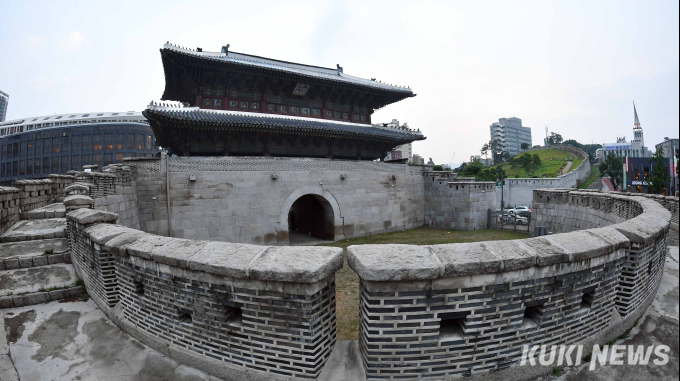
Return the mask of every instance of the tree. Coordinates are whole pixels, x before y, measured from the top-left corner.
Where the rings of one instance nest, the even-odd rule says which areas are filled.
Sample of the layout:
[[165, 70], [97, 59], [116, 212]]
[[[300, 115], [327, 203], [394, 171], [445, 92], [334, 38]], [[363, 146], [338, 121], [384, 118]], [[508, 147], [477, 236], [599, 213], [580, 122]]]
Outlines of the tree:
[[594, 159], [596, 152], [597, 149], [602, 148], [602, 144], [582, 144], [578, 142], [573, 139], [568, 139], [563, 142], [563, 144], [568, 144], [581, 149], [587, 153], [590, 159]]
[[501, 159], [502, 145], [500, 141], [496, 139], [493, 139], [489, 141], [488, 146], [488, 150], [491, 152], [494, 164], [498, 163]]
[[619, 157], [614, 154], [608, 154], [605, 159], [604, 163], [601, 164], [599, 168], [603, 176], [609, 176], [611, 182], [616, 191], [622, 183], [623, 175], [623, 160]]
[[444, 170], [442, 166], [443, 165], [434, 165], [433, 167], [433, 171], [442, 171]]
[[561, 135], [554, 132], [553, 131], [548, 139], [549, 144], [561, 144], [563, 141], [563, 139]]
[[474, 160], [463, 167], [461, 173], [462, 177], [476, 177], [476, 176], [484, 167], [483, 163], [480, 160], [476, 159]]
[[530, 149], [528, 148], [530, 147], [529, 143], [522, 143], [521, 145], [521, 149], [524, 150]]
[[485, 158], [488, 158], [488, 154], [490, 147], [489, 148], [489, 143], [485, 143], [480, 150], [481, 154], [485, 156]]
[[660, 145], [650, 160], [650, 163], [652, 167], [652, 175], [651, 182], [648, 187], [650, 193], [661, 194], [666, 186], [669, 180], [669, 175], [664, 164], [664, 160], [665, 161], [663, 148]]

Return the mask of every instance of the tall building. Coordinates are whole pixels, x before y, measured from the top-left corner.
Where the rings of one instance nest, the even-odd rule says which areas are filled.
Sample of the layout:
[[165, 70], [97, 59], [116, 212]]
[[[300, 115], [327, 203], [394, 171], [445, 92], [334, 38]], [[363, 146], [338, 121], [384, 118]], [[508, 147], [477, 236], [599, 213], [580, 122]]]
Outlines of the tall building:
[[64, 174], [70, 170], [81, 170], [83, 165], [96, 164], [102, 166], [123, 161], [123, 157], [153, 157], [157, 151], [154, 135], [145, 117], [139, 112], [103, 112], [99, 113], [79, 113], [23, 118], [0, 123], [0, 185], [7, 184], [19, 179], [43, 178], [48, 174]]
[[669, 139], [668, 137], [665, 137], [663, 142], [655, 145], [655, 149], [658, 149], [660, 146], [663, 150], [665, 158], [674, 158], [678, 156], [679, 142], [678, 138]]
[[603, 159], [610, 154], [614, 154], [620, 157], [631, 157], [635, 158], [642, 157], [651, 157], [651, 153], [648, 148], [644, 146], [644, 134], [634, 103], [634, 119], [633, 138], [629, 143], [625, 137], [626, 136], [617, 138], [617, 143], [604, 143], [602, 148], [596, 150], [596, 159]]
[[[389, 152], [385, 158], [385, 161], [404, 159], [412, 160], [412, 143], [408, 143], [396, 147]], [[384, 123], [380, 126], [400, 130], [404, 130], [411, 131], [407, 123], [400, 125], [398, 119], [392, 119], [391, 123]]]
[[9, 99], [9, 95], [5, 93], [2, 91], [0, 91], [0, 122], [1, 122], [5, 121], [6, 117]]
[[498, 140], [501, 144], [501, 149], [503, 152], [507, 152], [512, 156], [518, 155], [522, 151], [521, 147], [522, 143], [527, 143], [531, 147], [532, 143], [531, 128], [522, 126], [521, 119], [514, 117], [509, 118], [500, 118], [498, 122], [494, 123], [490, 126], [491, 140]]

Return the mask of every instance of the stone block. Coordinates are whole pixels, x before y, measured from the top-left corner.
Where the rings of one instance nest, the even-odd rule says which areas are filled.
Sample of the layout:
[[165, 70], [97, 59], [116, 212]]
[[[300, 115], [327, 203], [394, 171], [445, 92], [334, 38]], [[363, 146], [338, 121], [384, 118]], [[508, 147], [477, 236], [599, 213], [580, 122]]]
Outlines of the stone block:
[[14, 296], [14, 303], [15, 307], [21, 307], [31, 305], [46, 303], [50, 300], [48, 292], [34, 292], [36, 293], [31, 293], [24, 295], [20, 295]]
[[0, 309], [7, 308], [11, 308], [15, 307], [13, 300], [13, 296], [9, 295], [11, 296], [0, 296]]
[[19, 260], [17, 259], [8, 259], [4, 261], [4, 264], [5, 270], [9, 270], [18, 269], [20, 268]]
[[48, 255], [47, 258], [49, 264], [63, 263], [63, 254], [51, 254], [53, 255]]
[[19, 264], [20, 268], [28, 268], [33, 267], [33, 261], [31, 257], [27, 257], [29, 258], [19, 258]]
[[373, 281], [390, 281], [435, 279], [443, 275], [444, 269], [443, 265], [437, 256], [432, 253], [428, 247], [411, 245], [367, 245], [351, 246], [347, 248], [349, 266], [358, 274], [361, 279]]
[[298, 247], [272, 247], [253, 260], [250, 266], [250, 279], [269, 280], [287, 282], [309, 283], [319, 281], [332, 275], [343, 266], [343, 252], [341, 248], [296, 246]]
[[48, 265], [48, 257], [46, 256], [36, 256], [32, 257], [33, 266], [35, 267], [44, 266]]

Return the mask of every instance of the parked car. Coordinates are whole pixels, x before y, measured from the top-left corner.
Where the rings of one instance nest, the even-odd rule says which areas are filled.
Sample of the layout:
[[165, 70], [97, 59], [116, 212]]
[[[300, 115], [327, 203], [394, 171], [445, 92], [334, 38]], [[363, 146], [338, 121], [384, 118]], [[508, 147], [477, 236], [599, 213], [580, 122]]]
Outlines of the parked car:
[[529, 207], [525, 206], [518, 206], [513, 209], [514, 213], [524, 212], [525, 211], [530, 213], [531, 211], [531, 209]]
[[526, 218], [530, 220], [531, 218], [531, 211], [519, 211], [521, 212], [517, 212], [516, 215], [519, 216]]

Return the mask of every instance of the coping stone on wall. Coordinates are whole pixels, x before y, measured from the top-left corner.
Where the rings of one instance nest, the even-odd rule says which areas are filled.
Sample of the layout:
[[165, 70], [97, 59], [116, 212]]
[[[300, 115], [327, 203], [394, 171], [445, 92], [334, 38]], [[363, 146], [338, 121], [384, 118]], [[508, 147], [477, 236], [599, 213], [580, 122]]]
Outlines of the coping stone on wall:
[[[333, 274], [343, 266], [342, 249], [326, 247], [277, 247], [171, 238], [156, 236], [118, 225], [108, 224], [95, 224], [84, 229], [84, 233], [92, 242], [103, 245], [105, 250], [117, 256], [132, 256], [154, 261], [161, 264], [223, 276], [246, 279], [269, 281], [312, 283], [325, 279]], [[79, 217], [69, 215], [71, 219]]]
[[110, 240], [122, 234], [132, 232], [137, 232], [137, 230], [128, 228], [120, 225], [106, 224], [95, 224], [85, 229], [85, 232], [91, 241], [97, 244], [104, 245]]
[[114, 213], [98, 210], [83, 208], [73, 211], [68, 213], [67, 215], [70, 220], [72, 220], [81, 225], [87, 225], [95, 223], [114, 223], [118, 219], [118, 215]]
[[[405, 245], [365, 245], [348, 247], [348, 263], [361, 279], [369, 281], [430, 280], [447, 277], [495, 273], [529, 268], [535, 266], [547, 266], [578, 262], [607, 255], [625, 247], [629, 247], [631, 242], [649, 243], [667, 230], [671, 217], [671, 213], [655, 201], [638, 198], [635, 201], [640, 203], [643, 213], [630, 220], [608, 227], [585, 230], [513, 241], [500, 241], [423, 246]], [[613, 195], [606, 196], [630, 202], [630, 198]], [[577, 196], [579, 192], [570, 192]]]
[[375, 281], [427, 280], [436, 279], [443, 274], [443, 266], [438, 257], [425, 246], [420, 246], [397, 244], [386, 244], [382, 245], [348, 246], [348, 262], [351, 268], [363, 279]]
[[133, 256], [149, 260], [153, 259], [153, 254], [154, 250], [178, 239], [176, 238], [147, 234], [126, 246], [127, 255]]
[[71, 196], [67, 196], [64, 200], [64, 205], [67, 207], [71, 206], [90, 205], [94, 204], [94, 200], [91, 197], [83, 195], [69, 195]]
[[280, 281], [287, 282], [303, 282], [307, 283], [319, 281], [334, 273], [343, 267], [343, 252], [342, 248], [324, 247], [311, 247], [298, 246], [294, 247], [270, 247], [250, 263], [250, 279], [265, 280], [275, 278]]

